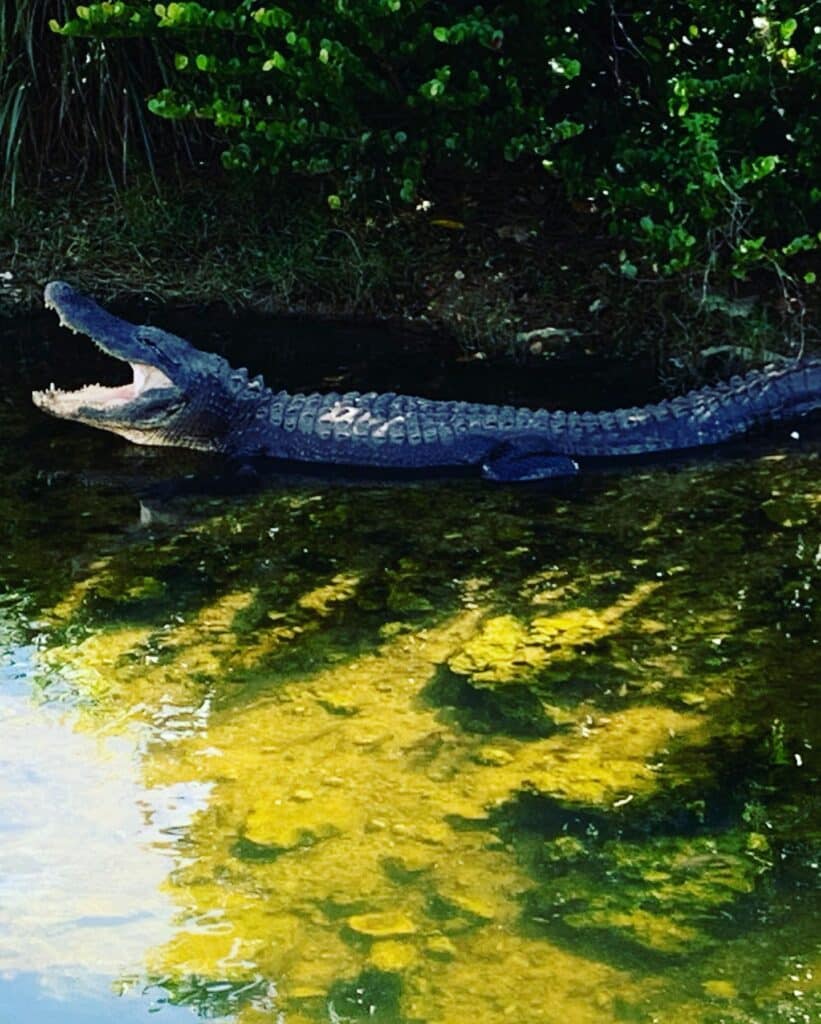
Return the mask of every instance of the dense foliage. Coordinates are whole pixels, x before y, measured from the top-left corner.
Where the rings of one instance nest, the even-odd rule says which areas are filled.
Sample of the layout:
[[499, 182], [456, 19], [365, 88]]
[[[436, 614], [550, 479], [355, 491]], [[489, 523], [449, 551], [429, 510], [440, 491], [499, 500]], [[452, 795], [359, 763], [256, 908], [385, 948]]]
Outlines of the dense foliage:
[[[817, 64], [821, 35], [821, 5], [816, 1], [798, 9], [790, 0], [753, 0], [743, 7], [725, 0], [682, 0], [669, 5], [625, 2], [619, 7], [596, 0], [522, 0], [486, 6], [418, 0], [311, 0], [268, 4], [263, 0], [207, 3], [104, 3], [77, 7], [75, 17], [51, 27], [67, 37], [139, 37], [168, 47], [169, 83], [149, 96], [149, 108], [164, 119], [211, 121], [224, 136], [223, 163], [229, 168], [318, 177], [332, 208], [360, 195], [413, 202], [426, 198], [438, 177], [493, 175], [507, 160], [558, 176], [569, 193], [605, 212], [614, 231], [638, 241], [647, 265], [666, 272], [723, 262], [739, 277], [761, 262], [784, 266], [788, 257], [819, 247], [817, 208], [821, 199], [821, 88]], [[639, 267], [625, 255], [621, 271], [634, 277]], [[808, 283], [815, 279], [807, 264], [799, 264]]]

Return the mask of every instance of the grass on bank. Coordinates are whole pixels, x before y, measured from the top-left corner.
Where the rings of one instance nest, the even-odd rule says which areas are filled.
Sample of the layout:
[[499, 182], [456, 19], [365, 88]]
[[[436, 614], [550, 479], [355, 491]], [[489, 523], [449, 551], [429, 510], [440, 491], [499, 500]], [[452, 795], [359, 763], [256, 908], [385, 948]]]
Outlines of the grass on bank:
[[420, 321], [455, 336], [466, 356], [544, 359], [571, 342], [588, 352], [654, 360], [660, 375], [683, 385], [704, 374], [818, 347], [802, 298], [763, 282], [761, 295], [748, 282], [745, 294], [720, 289], [705, 277], [639, 280], [623, 274], [624, 254], [591, 212], [572, 209], [526, 183], [478, 197], [455, 196], [437, 206], [327, 210], [313, 194], [287, 194], [270, 184], [191, 178], [159, 190], [148, 176], [123, 189], [103, 183], [76, 189], [69, 184], [19, 194], [15, 206], [0, 205], [0, 315], [13, 315], [40, 308], [43, 283], [61, 277], [106, 301], [137, 295], [176, 305], [225, 304], [234, 309]]

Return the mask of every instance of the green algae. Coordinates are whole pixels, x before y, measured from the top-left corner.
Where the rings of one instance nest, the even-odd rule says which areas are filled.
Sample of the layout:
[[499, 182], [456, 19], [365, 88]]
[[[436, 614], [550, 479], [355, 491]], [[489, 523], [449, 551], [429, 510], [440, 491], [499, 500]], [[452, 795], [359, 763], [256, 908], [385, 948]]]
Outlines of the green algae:
[[[511, 615], [489, 617], [484, 623], [480, 634], [467, 643], [463, 650], [449, 660], [449, 668], [458, 674], [468, 676], [474, 685], [513, 682], [532, 682], [553, 663], [567, 660], [580, 648], [590, 648], [618, 629], [623, 616], [641, 604], [660, 584], [649, 582], [635, 586], [634, 590], [605, 608], [570, 607], [556, 612], [550, 616], [538, 615], [524, 622]], [[557, 593], [553, 600], [560, 601]]]
[[638, 843], [620, 839], [599, 844], [557, 845], [561, 840], [550, 842], [544, 856], [551, 868], [549, 881], [530, 897], [528, 914], [536, 920], [584, 932], [607, 932], [611, 950], [616, 942], [639, 945], [656, 954], [673, 955], [698, 953], [721, 941], [714, 926], [755, 892], [759, 879], [773, 871], [772, 849], [765, 835], [727, 831], [715, 836], [648, 836]]
[[283, 1016], [290, 1024], [335, 1019], [429, 1022], [651, 1020], [651, 1007], [669, 1021], [761, 1023], [812, 1005], [807, 971], [816, 906], [806, 884], [817, 856], [817, 530], [812, 516], [818, 461], [807, 458], [596, 479], [572, 498], [468, 484], [346, 489], [304, 484], [234, 502], [211, 502], [189, 522], [122, 539], [60, 568], [61, 593], [44, 586], [38, 609], [40, 687], [74, 707], [76, 728], [139, 737], [140, 771], [149, 790], [195, 782], [209, 795], [174, 845], [166, 889], [179, 911], [172, 940], [146, 953], [146, 972], [181, 1002], [194, 1000], [203, 1014], [221, 1012], [217, 988], [250, 993], [230, 1009], [242, 1024]]

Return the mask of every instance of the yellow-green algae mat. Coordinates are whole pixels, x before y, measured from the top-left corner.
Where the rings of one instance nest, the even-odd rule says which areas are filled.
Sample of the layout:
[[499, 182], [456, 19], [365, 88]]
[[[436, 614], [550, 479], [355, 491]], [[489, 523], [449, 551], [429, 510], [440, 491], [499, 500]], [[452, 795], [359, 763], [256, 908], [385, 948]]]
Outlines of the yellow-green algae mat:
[[40, 656], [42, 692], [76, 703], [79, 728], [139, 736], [145, 785], [206, 783], [208, 801], [178, 838], [167, 890], [180, 910], [172, 942], [146, 953], [146, 971], [176, 999], [245, 1023], [377, 1020], [381, 1022], [742, 1022], [809, 1021], [821, 1006], [816, 935], [817, 814], [819, 493], [817, 459], [806, 457], [596, 479], [574, 496], [464, 484], [353, 488], [301, 485], [231, 503], [207, 502], [193, 523], [132, 536], [79, 567], [44, 617]]

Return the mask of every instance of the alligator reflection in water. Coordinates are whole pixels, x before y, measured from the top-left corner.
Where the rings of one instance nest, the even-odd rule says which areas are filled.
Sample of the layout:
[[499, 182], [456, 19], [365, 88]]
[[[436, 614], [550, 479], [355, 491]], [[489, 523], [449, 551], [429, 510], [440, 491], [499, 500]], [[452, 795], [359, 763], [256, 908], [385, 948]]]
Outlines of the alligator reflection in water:
[[765, 1022], [808, 1018], [819, 1006], [812, 954], [818, 901], [807, 884], [815, 868], [817, 715], [817, 459], [800, 457], [593, 481], [570, 502], [543, 494], [494, 492], [473, 483], [351, 489], [305, 484], [232, 503], [212, 498], [193, 525], [75, 540], [75, 571], [56, 565], [48, 582], [29, 583], [28, 606], [38, 632], [38, 693], [70, 709], [75, 730], [136, 740], [135, 755], [147, 793], [194, 784], [203, 801], [188, 822], [164, 831], [161, 846], [174, 862], [163, 888], [179, 909], [172, 936], [145, 953], [145, 976], [161, 982], [171, 999], [239, 1022], [353, 1020], [397, 1022], [666, 1020]]

